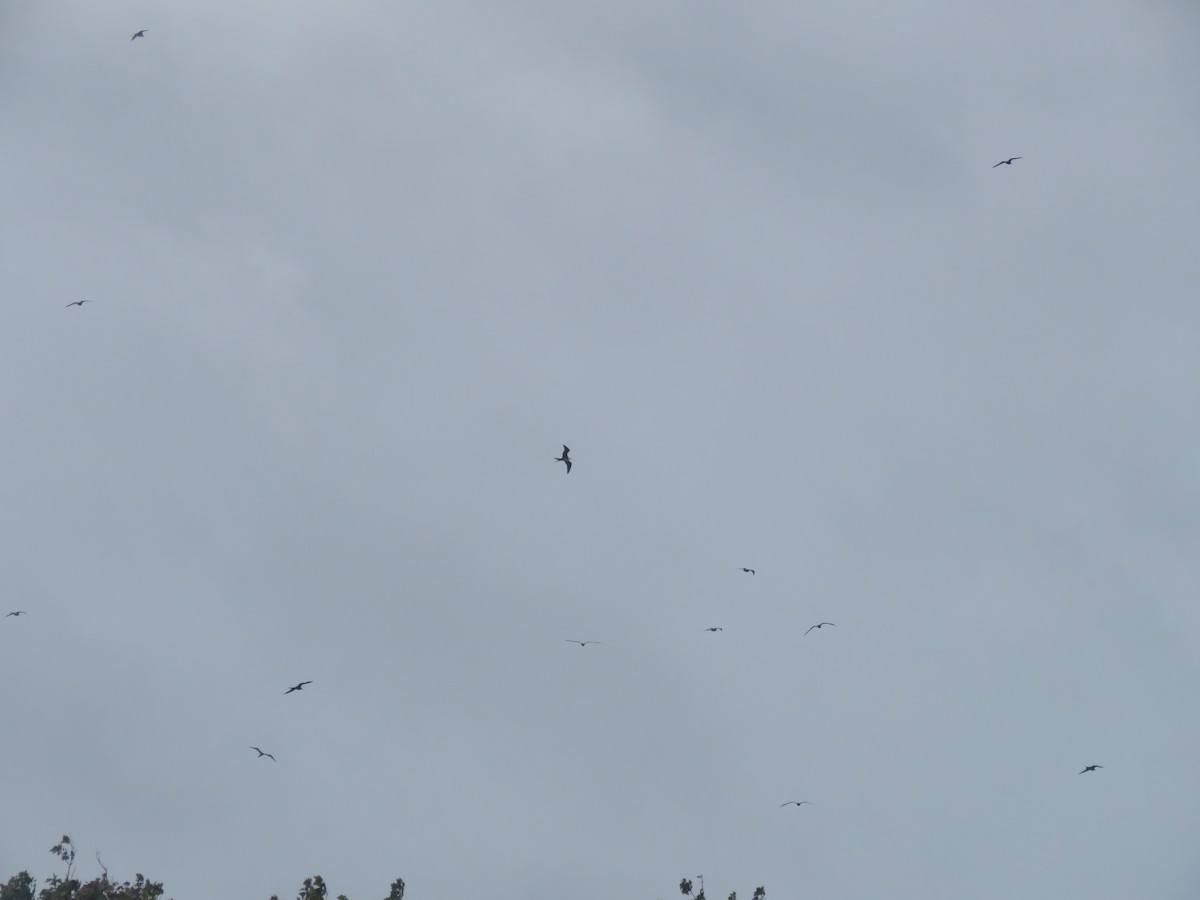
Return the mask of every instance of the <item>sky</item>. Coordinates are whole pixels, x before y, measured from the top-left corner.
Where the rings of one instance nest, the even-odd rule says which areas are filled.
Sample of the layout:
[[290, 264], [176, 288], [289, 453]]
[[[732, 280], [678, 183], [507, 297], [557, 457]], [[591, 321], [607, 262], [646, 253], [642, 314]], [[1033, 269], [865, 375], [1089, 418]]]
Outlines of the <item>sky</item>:
[[1186, 2], [945, 3], [509, 2], [247, 4], [6, 0], [0, 7], [4, 439], [0, 443], [3, 613], [0, 623], [0, 875], [62, 871], [47, 849], [69, 832], [84, 876], [148, 874], [176, 900], [288, 897], [313, 873], [353, 900], [382, 897], [397, 876], [416, 900], [668, 898], [701, 873], [711, 899], [765, 885], [768, 898], [1194, 898], [1200, 888], [1200, 724], [1194, 690], [1200, 675], [1200, 434], [1196, 227], [1200, 10]]

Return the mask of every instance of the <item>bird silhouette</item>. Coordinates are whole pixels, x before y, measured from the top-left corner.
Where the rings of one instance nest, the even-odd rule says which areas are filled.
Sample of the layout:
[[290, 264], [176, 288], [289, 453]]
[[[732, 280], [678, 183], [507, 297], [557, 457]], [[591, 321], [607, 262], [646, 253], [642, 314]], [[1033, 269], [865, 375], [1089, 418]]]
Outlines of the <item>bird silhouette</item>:
[[303, 681], [285, 691], [285, 695], [295, 691], [301, 691], [305, 685], [313, 683], [312, 681]]
[[18, 617], [27, 614], [27, 612], [18, 610], [19, 611], [13, 611], [8, 613], [5, 617]]
[[556, 461], [560, 461], [565, 463], [568, 475], [572, 466], [572, 462], [569, 457], [569, 449], [564, 443], [563, 448], [562, 456], [554, 459]]
[[740, 568], [743, 573], [748, 573], [755, 576], [756, 573], [754, 569], [743, 567]]
[[831, 626], [836, 627], [836, 623], [826, 622], [822, 622], [812, 626], [806, 630], [805, 635], [811, 631], [815, 629], [819, 629], [827, 625]]
[[809, 801], [788, 801], [780, 805], [780, 809], [781, 808], [788, 805], [794, 805], [799, 806], [806, 805], [816, 805]]
[[255, 746], [250, 746], [249, 749], [255, 750], [259, 756], [255, 758], [267, 757], [272, 759], [272, 761], [276, 761], [273, 754], [262, 751], [261, 749]]
[[1092, 772], [1099, 768], [1105, 768], [1101, 765], [1087, 765], [1079, 774], [1083, 774], [1087, 772]]
[[84, 304], [93, 301], [85, 300], [76, 301], [71, 303], [68, 303], [65, 308], [69, 308], [73, 306], [77, 306], [80, 307]]
[[147, 29], [142, 29], [133, 34], [130, 41], [140, 38], [144, 38], [145, 32], [146, 34]]
[[709, 632], [714, 632], [723, 631], [723, 627], [710, 627], [703, 630]]
[[587, 646], [589, 644], [598, 644], [603, 643], [598, 641], [582, 641], [571, 639], [563, 639], [567, 642], [575, 643], [583, 647]]
[[1024, 158], [1022, 157], [1015, 157], [1003, 160], [991, 167], [994, 168], [1000, 165], [1010, 165], [1016, 160]]

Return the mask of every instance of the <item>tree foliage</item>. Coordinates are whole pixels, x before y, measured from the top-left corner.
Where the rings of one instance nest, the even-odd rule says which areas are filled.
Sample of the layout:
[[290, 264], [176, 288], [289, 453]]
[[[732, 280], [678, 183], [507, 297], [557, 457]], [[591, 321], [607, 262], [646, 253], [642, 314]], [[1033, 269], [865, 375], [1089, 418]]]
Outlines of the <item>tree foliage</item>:
[[[698, 891], [692, 880], [683, 877], [679, 885], [680, 893], [695, 900], [706, 900], [703, 877], [702, 875], [695, 877], [698, 884]], [[752, 900], [765, 900], [766, 895], [764, 886], [757, 886], [752, 896]], [[737, 900], [736, 891], [729, 894], [728, 900]]]
[[[107, 869], [97, 856], [102, 872], [100, 876], [83, 883], [75, 875], [76, 846], [71, 837], [65, 834], [49, 851], [67, 866], [62, 875], [54, 874], [48, 877], [39, 892], [37, 882], [26, 870], [19, 872], [0, 885], [0, 900], [160, 900], [165, 892], [162, 883], [152, 881], [137, 873], [132, 881], [119, 882], [110, 879]], [[329, 900], [328, 888], [320, 874], [305, 879], [296, 900]], [[403, 879], [396, 878], [385, 900], [404, 900], [405, 884]], [[345, 895], [338, 895], [337, 900], [348, 900]], [[271, 900], [278, 900], [278, 896], [272, 896]]]

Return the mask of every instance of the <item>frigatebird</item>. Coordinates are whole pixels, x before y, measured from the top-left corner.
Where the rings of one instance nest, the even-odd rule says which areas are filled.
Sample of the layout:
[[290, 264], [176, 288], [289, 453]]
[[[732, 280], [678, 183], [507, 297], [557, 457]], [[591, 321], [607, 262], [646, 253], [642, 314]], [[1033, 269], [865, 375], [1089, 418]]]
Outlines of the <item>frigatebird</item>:
[[756, 574], [754, 569], [743, 567], [740, 568], [743, 573], [748, 573], [752, 575]]
[[312, 681], [303, 681], [285, 691], [285, 695], [295, 691], [301, 691], [305, 685], [313, 683]]
[[789, 801], [780, 805], [780, 809], [781, 808], [788, 805], [794, 805], [799, 806], [806, 805], [816, 805], [809, 801]]
[[1093, 771], [1099, 768], [1103, 768], [1103, 765], [1088, 765], [1078, 774], [1082, 774]]
[[714, 632], [723, 631], [723, 627], [710, 627], [703, 630], [709, 632]]
[[258, 755], [259, 756], [255, 758], [267, 757], [272, 759], [272, 761], [276, 761], [274, 756], [270, 753], [264, 752], [259, 748], [255, 746], [250, 746], [249, 749], [253, 749], [257, 751]]
[[80, 307], [87, 302], [93, 302], [85, 299], [85, 300], [76, 301], [68, 304], [63, 308], [69, 308], [73, 306], [78, 306]]
[[589, 644], [599, 644], [602, 642], [596, 641], [582, 641], [571, 639], [563, 639], [567, 642], [575, 643], [583, 647], [587, 646]]
[[1016, 160], [1024, 158], [1022, 157], [1013, 157], [1006, 160], [1003, 160], [991, 167], [994, 168], [1000, 165], [1010, 165]]
[[569, 449], [564, 443], [563, 448], [562, 456], [554, 459], [556, 461], [560, 461], [565, 463], [568, 475], [572, 466], [572, 462], [569, 457]]
[[8, 613], [5, 617], [18, 617], [28, 613], [25, 611], [13, 611]]
[[145, 32], [146, 34], [147, 29], [142, 29], [133, 34], [130, 41], [140, 38], [144, 38]]
[[815, 629], [819, 629], [827, 625], [831, 626], [836, 627], [836, 623], [826, 622], [822, 622], [812, 626], [806, 630], [805, 635], [811, 631]]

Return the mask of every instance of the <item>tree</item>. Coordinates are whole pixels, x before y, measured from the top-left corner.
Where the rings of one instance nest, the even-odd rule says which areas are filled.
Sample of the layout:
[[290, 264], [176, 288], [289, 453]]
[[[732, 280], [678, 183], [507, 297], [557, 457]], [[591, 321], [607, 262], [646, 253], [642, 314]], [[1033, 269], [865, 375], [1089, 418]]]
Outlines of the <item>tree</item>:
[[[133, 881], [112, 881], [108, 876], [108, 870], [101, 861], [100, 853], [96, 853], [96, 862], [100, 863], [101, 875], [85, 883], [79, 881], [74, 870], [76, 859], [76, 848], [70, 834], [64, 834], [59, 842], [49, 849], [52, 853], [68, 866], [63, 875], [51, 875], [38, 893], [37, 883], [28, 871], [21, 871], [0, 885], [0, 900], [162, 900], [162, 882], [151, 881], [139, 872], [133, 876]], [[329, 900], [329, 888], [322, 877], [314, 875], [305, 879], [295, 900]], [[396, 878], [385, 900], [404, 900], [404, 878]], [[347, 900], [346, 894], [337, 894], [337, 900]], [[280, 900], [277, 895], [271, 895], [271, 900]]]
[[[70, 836], [64, 834], [59, 842], [52, 847], [50, 852], [67, 865], [63, 875], [50, 875], [39, 892], [35, 881], [27, 871], [21, 871], [0, 885], [0, 900], [161, 900], [164, 890], [162, 882], [153, 882], [138, 872], [132, 881], [118, 882], [110, 879], [107, 869], [96, 855], [103, 874], [83, 884], [75, 875], [76, 846]], [[296, 900], [329, 900], [329, 890], [320, 874], [305, 879]], [[405, 886], [403, 879], [397, 878], [392, 884], [386, 900], [404, 900]], [[345, 895], [338, 895], [337, 900], [348, 900]], [[270, 900], [280, 900], [276, 894]]]
[[11, 877], [0, 889], [0, 900], [34, 900], [36, 883], [26, 870]]
[[[305, 879], [297, 896], [296, 900], [329, 900], [328, 887], [320, 874]], [[396, 879], [391, 886], [391, 890], [386, 900], [403, 900], [405, 887], [403, 879]], [[349, 900], [345, 895], [339, 894], [335, 900]], [[271, 900], [279, 900], [278, 895], [272, 895]], [[6, 900], [6, 898], [0, 896], [0, 900]]]
[[[681, 879], [679, 886], [681, 894], [685, 896], [691, 897], [695, 900], [706, 900], [704, 888], [703, 876], [701, 875], [696, 878], [699, 883], [699, 891], [694, 893], [694, 886], [692, 881], [686, 878]], [[766, 895], [764, 886], [758, 886], [753, 893], [753, 900], [765, 900]], [[737, 896], [736, 892], [732, 892], [729, 896], [728, 900], [737, 900]]]

